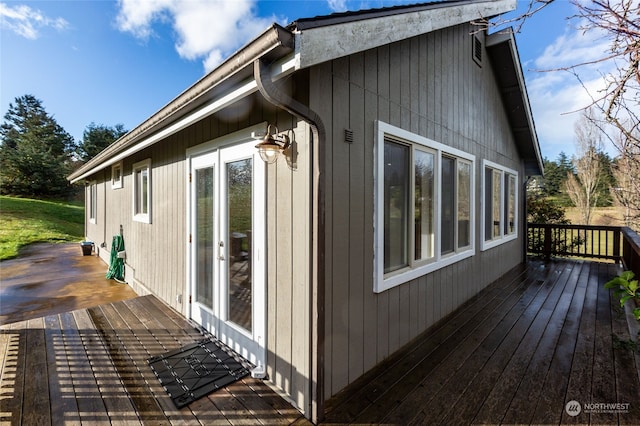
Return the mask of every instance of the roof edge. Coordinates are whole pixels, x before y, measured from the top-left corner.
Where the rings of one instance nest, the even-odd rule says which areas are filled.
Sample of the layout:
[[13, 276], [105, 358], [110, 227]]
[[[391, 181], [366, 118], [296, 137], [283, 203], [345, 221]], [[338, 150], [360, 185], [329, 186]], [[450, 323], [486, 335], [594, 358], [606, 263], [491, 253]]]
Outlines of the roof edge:
[[493, 17], [514, 10], [517, 5], [516, 0], [456, 0], [450, 2], [426, 3], [410, 6], [376, 9], [371, 12], [355, 12], [297, 21], [297, 25], [290, 25], [296, 39], [296, 53], [299, 58], [299, 67], [304, 68], [388, 44], [446, 28], [480, 19]]
[[274, 23], [262, 33], [232, 55], [217, 67], [204, 76], [151, 116], [112, 144], [67, 177], [68, 181], [75, 182], [88, 171], [95, 168], [108, 159], [131, 146], [144, 137], [159, 130], [173, 119], [178, 117], [196, 100], [205, 96], [209, 91], [241, 70], [248, 66], [253, 66], [253, 61], [279, 47], [284, 47], [293, 50], [294, 44], [293, 34], [281, 25]]
[[[519, 55], [513, 29], [508, 28], [491, 34], [487, 35], [486, 40], [486, 47], [489, 51], [492, 47], [504, 44], [508, 47], [511, 62], [515, 72], [523, 110], [525, 115], [533, 151], [535, 163], [539, 173], [531, 173], [531, 175], [540, 174], [544, 174], [544, 167], [542, 157], [532, 112], [529, 100], [524, 75], [519, 58]], [[529, 166], [529, 171], [534, 170]]]

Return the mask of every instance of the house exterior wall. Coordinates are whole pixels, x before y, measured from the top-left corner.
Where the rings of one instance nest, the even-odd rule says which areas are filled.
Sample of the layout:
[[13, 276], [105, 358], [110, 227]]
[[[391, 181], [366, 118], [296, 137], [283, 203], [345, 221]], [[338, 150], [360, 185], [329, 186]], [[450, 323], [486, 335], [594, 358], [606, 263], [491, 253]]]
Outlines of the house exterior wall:
[[[289, 130], [297, 153], [295, 169], [282, 159], [267, 168], [266, 178], [267, 198], [267, 372], [270, 380], [278, 387], [302, 410], [306, 410], [309, 403], [309, 344], [310, 184], [309, 127], [285, 113], [277, 112], [256, 94], [242, 100], [221, 112], [181, 131], [150, 147], [123, 160], [123, 184], [121, 189], [111, 189], [111, 166], [86, 179], [98, 182], [98, 215], [95, 225], [87, 220], [87, 237], [95, 243], [102, 259], [109, 262], [112, 237], [122, 229], [126, 248], [126, 280], [138, 294], [153, 294], [188, 318], [187, 257], [188, 246], [187, 213], [187, 182], [188, 176], [187, 149], [265, 121], [277, 125], [281, 133]], [[147, 159], [151, 159], [151, 224], [133, 221], [133, 164]]]
[[[441, 319], [522, 260], [523, 248], [523, 163], [519, 156], [486, 52], [481, 68], [472, 59], [472, 25], [460, 25], [315, 66], [310, 71], [310, 105], [321, 117], [327, 130], [327, 139], [320, 148], [325, 150], [326, 162], [322, 165], [325, 176], [326, 206], [317, 214], [324, 215], [326, 227], [325, 264], [320, 266], [325, 273], [324, 398], [330, 397]], [[374, 294], [374, 221], [375, 127], [376, 119], [475, 156], [475, 254], [471, 257], [382, 292]], [[518, 172], [518, 188], [520, 204], [519, 238], [486, 251], [480, 251], [482, 162], [483, 158]], [[353, 143], [345, 143], [344, 129], [353, 130]]]

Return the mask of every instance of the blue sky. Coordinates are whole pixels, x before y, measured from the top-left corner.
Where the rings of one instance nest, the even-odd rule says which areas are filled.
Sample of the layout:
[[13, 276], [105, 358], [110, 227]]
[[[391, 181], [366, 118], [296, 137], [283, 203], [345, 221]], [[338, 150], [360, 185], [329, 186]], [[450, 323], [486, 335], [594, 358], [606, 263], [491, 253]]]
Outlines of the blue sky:
[[[4, 115], [15, 98], [27, 94], [36, 96], [64, 129], [79, 141], [86, 126], [93, 122], [110, 126], [120, 123], [130, 130], [157, 111], [205, 74], [210, 69], [274, 22], [286, 24], [296, 19], [342, 11], [409, 3], [415, 1], [367, 0], [256, 1], [246, 0], [198, 1], [194, 0], [46, 1], [0, 1], [0, 114]], [[579, 115], [569, 113], [587, 105], [590, 99], [576, 79], [567, 72], [538, 72], [586, 60], [603, 54], [606, 44], [595, 35], [584, 34], [576, 28], [579, 23], [565, 19], [574, 13], [568, 0], [557, 1], [527, 21], [516, 38], [543, 156], [554, 160], [560, 151], [573, 154], [573, 124]], [[600, 83], [599, 70], [592, 67], [583, 70], [583, 82], [594, 89]], [[526, 7], [530, 0], [518, 0], [519, 9]]]

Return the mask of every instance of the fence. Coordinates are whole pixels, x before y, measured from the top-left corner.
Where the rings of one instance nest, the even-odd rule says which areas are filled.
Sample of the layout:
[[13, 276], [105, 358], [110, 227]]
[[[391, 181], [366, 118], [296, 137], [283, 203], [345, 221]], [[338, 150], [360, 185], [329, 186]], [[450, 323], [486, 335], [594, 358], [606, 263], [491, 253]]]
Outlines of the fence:
[[634, 231], [627, 227], [609, 226], [542, 224], [530, 224], [528, 226], [527, 253], [542, 255], [547, 258], [554, 256], [563, 256], [602, 259], [609, 259], [618, 262], [622, 261], [627, 269], [634, 271], [635, 275], [640, 277], [640, 236]]

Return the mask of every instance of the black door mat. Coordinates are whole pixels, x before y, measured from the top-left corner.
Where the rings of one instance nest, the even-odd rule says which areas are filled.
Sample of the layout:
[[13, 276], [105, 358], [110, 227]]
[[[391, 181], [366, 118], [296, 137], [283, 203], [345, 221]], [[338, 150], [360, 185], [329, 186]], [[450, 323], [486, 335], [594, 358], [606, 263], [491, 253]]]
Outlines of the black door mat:
[[173, 401], [177, 408], [181, 408], [186, 405], [249, 374], [248, 362], [244, 361], [237, 355], [232, 354], [230, 349], [213, 339], [206, 339], [160, 355], [149, 358], [148, 363], [158, 379]]

